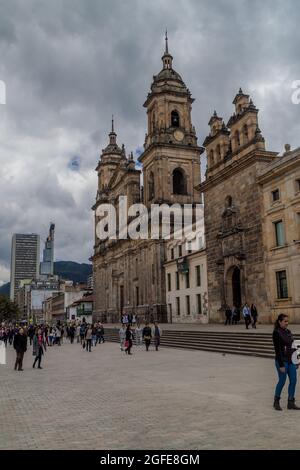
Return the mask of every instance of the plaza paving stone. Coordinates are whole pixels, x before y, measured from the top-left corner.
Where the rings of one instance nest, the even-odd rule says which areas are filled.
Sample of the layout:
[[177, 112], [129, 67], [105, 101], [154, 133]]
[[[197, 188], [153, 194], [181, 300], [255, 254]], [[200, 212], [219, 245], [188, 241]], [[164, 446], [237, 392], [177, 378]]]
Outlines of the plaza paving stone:
[[286, 389], [282, 401], [285, 410], [277, 413], [272, 407], [273, 393], [276, 380], [273, 360], [198, 351], [177, 350], [169, 348], [148, 352], [134, 348], [132, 357], [125, 355], [114, 342], [99, 345], [90, 353], [83, 350], [80, 345], [65, 343], [60, 347], [48, 348], [42, 364], [43, 370], [32, 369], [32, 348], [26, 353], [23, 372], [13, 371], [15, 354], [12, 348], [8, 347], [8, 364], [0, 367], [0, 449], [300, 449], [300, 412], [286, 410]]

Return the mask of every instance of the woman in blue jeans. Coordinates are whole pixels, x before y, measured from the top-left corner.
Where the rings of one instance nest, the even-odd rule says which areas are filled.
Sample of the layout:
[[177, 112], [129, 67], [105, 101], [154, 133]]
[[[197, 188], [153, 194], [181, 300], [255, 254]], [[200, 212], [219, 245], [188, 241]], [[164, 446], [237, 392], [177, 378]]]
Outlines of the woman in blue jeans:
[[289, 376], [288, 399], [288, 403], [287, 408], [289, 409], [300, 410], [300, 409], [295, 403], [295, 391], [297, 380], [297, 371], [298, 365], [292, 362], [292, 355], [294, 351], [292, 344], [294, 340], [291, 332], [288, 328], [288, 316], [284, 314], [280, 314], [275, 323], [273, 334], [273, 342], [276, 356], [275, 363], [278, 374], [279, 380], [275, 390], [274, 407], [277, 410], [281, 410], [280, 401], [281, 393], [286, 381], [286, 377]]

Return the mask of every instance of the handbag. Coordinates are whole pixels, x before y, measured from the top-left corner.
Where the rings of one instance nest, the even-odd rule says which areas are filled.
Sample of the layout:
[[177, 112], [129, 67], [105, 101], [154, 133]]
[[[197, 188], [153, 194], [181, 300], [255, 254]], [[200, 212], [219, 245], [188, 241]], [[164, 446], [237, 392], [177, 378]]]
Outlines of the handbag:
[[124, 345], [126, 349], [127, 348], [129, 347], [129, 340], [126, 340]]
[[151, 340], [151, 336], [147, 335], [145, 335], [144, 338], [146, 340]]

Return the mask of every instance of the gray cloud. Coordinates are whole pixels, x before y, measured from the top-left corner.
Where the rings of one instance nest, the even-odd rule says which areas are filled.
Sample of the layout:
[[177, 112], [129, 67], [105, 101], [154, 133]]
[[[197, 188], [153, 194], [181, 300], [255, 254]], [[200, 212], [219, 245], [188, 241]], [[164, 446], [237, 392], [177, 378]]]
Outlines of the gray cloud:
[[[232, 101], [239, 87], [250, 93], [260, 112], [260, 126], [270, 149], [281, 151], [287, 141], [294, 147], [299, 145], [299, 107], [291, 103], [291, 83], [300, 78], [299, 53], [299, 34], [300, 8], [298, 0], [238, 0], [168, 0], [160, 1], [132, 0], [126, 3], [119, 0], [53, 0], [49, 2], [37, 0], [11, 0], [1, 2], [0, 33], [0, 79], [5, 81], [7, 88], [7, 105], [0, 105], [0, 282], [7, 280], [9, 264], [11, 235], [15, 232], [38, 232], [45, 238], [50, 220], [56, 223], [56, 258], [87, 261], [93, 246], [93, 217], [90, 208], [95, 198], [97, 181], [94, 170], [102, 148], [106, 146], [112, 112], [115, 116], [119, 144], [125, 142], [127, 152], [142, 147], [146, 128], [146, 113], [142, 106], [149, 90], [153, 75], [161, 69], [161, 56], [164, 48], [163, 35], [166, 25], [169, 31], [170, 49], [174, 57], [174, 68], [180, 73], [196, 100], [193, 106], [193, 119], [201, 145], [208, 131], [207, 123], [214, 109], [227, 120], [233, 112]], [[75, 156], [80, 156], [80, 167], [74, 172], [69, 164]]]

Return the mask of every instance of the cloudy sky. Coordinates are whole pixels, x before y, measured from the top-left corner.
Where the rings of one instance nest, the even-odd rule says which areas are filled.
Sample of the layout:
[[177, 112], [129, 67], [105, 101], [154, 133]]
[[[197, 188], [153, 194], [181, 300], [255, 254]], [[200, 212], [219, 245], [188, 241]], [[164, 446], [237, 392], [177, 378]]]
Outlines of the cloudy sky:
[[[300, 79], [300, 5], [299, 0], [154, 0], [35, 0], [0, 0], [0, 79], [6, 84], [6, 104], [0, 105], [0, 284], [9, 280], [11, 237], [13, 233], [39, 233], [44, 241], [51, 221], [56, 222], [56, 259], [87, 262], [93, 247], [93, 217], [90, 208], [94, 201], [97, 183], [95, 169], [101, 149], [106, 147], [112, 112], [119, 143], [125, 142], [127, 152], [133, 151], [136, 155], [143, 144], [146, 127], [146, 114], [142, 105], [149, 90], [153, 74], [160, 72], [166, 25], [169, 32], [169, 48], [174, 58], [173, 67], [180, 73], [196, 100], [193, 106], [193, 120], [201, 144], [208, 132], [207, 123], [214, 109], [227, 120], [233, 111], [232, 100], [240, 86], [251, 95], [260, 112], [260, 125], [269, 149], [282, 152], [285, 142], [295, 147], [300, 145], [300, 105], [291, 104], [292, 82]], [[2, 83], [0, 87], [0, 104], [4, 101]]]

